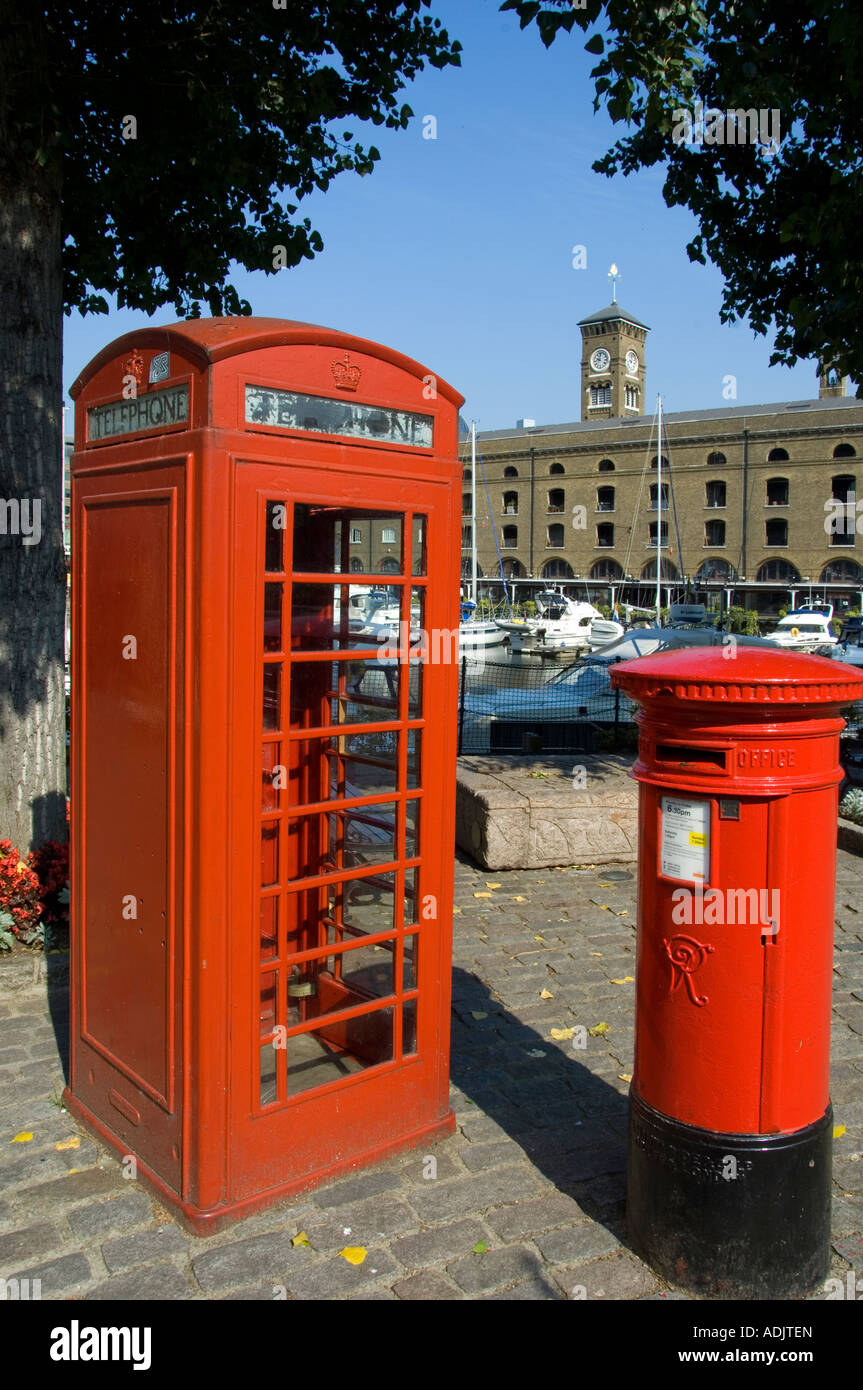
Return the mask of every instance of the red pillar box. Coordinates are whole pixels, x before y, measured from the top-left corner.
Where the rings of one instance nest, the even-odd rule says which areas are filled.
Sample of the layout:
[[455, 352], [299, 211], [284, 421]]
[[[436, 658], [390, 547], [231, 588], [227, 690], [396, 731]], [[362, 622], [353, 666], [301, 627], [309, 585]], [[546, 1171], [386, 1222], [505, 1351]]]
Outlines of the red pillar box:
[[315, 326], [277, 319], [198, 320], [132, 333], [100, 352], [75, 383], [72, 778], [73, 934], [71, 1109], [138, 1165], [138, 1172], [200, 1232], [348, 1169], [449, 1131], [448, 1038], [457, 686], [455, 644], [442, 638], [457, 632], [461, 504], [456, 391], [409, 358], [371, 342]]
[[614, 667], [611, 680], [639, 703], [639, 755], [632, 773], [641, 784], [635, 1065], [631, 1093], [627, 1215], [633, 1240], [648, 1262], [667, 1279], [691, 1290], [729, 1297], [787, 1297], [811, 1290], [828, 1273], [832, 1121], [828, 1086], [837, 813], [839, 710], [863, 695], [863, 676], [840, 664], [810, 655], [741, 647], [677, 650]]

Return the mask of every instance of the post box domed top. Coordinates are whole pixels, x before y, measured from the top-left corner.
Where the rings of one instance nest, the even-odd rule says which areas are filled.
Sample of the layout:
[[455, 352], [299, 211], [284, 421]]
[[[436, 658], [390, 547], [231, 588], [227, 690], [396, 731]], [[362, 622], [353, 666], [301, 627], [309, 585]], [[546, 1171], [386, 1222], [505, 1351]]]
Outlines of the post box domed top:
[[[160, 351], [176, 350], [193, 359], [203, 368], [229, 357], [273, 347], [324, 346], [378, 358], [420, 379], [428, 376], [428, 369], [404, 354], [368, 339], [322, 326], [294, 320], [249, 316], [188, 319], [160, 327], [147, 327], [133, 331], [115, 340], [99, 352], [82, 371], [69, 391], [75, 400], [95, 375], [107, 364], [136, 348], [150, 348]], [[455, 407], [462, 406], [464, 398], [452, 386], [435, 374], [435, 390]]]
[[659, 653], [624, 662], [610, 669], [611, 681], [640, 703], [669, 699], [691, 706], [695, 704], [803, 707], [812, 705], [837, 707], [863, 699], [863, 675], [840, 662], [806, 654], [739, 645], [732, 647], [690, 648]]

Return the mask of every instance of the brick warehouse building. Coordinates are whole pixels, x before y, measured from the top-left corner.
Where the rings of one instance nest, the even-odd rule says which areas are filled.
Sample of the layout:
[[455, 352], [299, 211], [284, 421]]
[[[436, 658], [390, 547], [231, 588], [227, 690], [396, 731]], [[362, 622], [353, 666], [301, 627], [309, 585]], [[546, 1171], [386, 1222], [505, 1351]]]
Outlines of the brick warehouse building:
[[[839, 613], [863, 598], [863, 542], [858, 542], [849, 507], [831, 529], [832, 499], [855, 502], [860, 454], [863, 458], [863, 402], [847, 396], [847, 383], [830, 370], [820, 373], [818, 400], [676, 412], [663, 416], [662, 507], [658, 514], [655, 416], [644, 414], [647, 326], [614, 303], [582, 320], [581, 421], [540, 426], [526, 419], [513, 428], [478, 433], [477, 446], [484, 470], [477, 477], [477, 544], [480, 593], [501, 594], [495, 530], [504, 572], [522, 598], [551, 583], [592, 601], [652, 604], [655, 597], [657, 522], [663, 527], [663, 602], [683, 597], [685, 575], [702, 601], [755, 608], [766, 616], [811, 596], [828, 598]], [[470, 444], [464, 439], [463, 576], [471, 574]]]

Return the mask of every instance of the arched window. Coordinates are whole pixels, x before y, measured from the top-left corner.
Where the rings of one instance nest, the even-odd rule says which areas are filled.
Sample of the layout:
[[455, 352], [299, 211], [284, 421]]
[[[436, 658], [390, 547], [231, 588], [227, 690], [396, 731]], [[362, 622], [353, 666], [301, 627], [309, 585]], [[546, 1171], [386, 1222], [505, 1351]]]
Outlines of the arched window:
[[502, 546], [505, 548], [517, 548], [518, 540], [518, 528], [514, 525], [508, 525], [503, 528], [502, 539]]
[[711, 480], [706, 483], [706, 507], [711, 508], [724, 508], [726, 505], [726, 485], [725, 481], [719, 480]]
[[756, 572], [756, 582], [776, 582], [786, 584], [799, 583], [801, 579], [800, 573], [795, 566], [784, 560], [773, 560], [762, 564]]
[[[658, 484], [651, 484], [649, 490], [649, 510], [657, 511]], [[669, 503], [669, 491], [667, 483], [662, 483], [662, 497], [661, 510], [667, 510]]]
[[598, 465], [598, 471], [602, 472], [615, 471], [615, 465], [613, 461], [607, 458], [600, 461]]
[[[657, 522], [649, 522], [649, 544], [655, 548], [657, 544]], [[664, 548], [668, 543], [668, 525], [667, 521], [661, 521], [661, 544]]]
[[770, 451], [767, 458], [767, 462], [785, 462], [789, 460], [789, 454], [784, 448], [778, 447]]
[[828, 521], [831, 545], [854, 545], [856, 528], [856, 479], [854, 475], [834, 475], [831, 481], [832, 499], [844, 505], [832, 510], [839, 515], [832, 515]]
[[787, 478], [782, 477], [767, 478], [766, 487], [766, 506], [787, 506], [789, 502], [789, 483]]
[[[651, 461], [651, 468], [656, 469], [658, 466], [659, 458], [658, 456], [654, 456]], [[668, 465], [668, 458], [663, 455], [661, 459], [663, 469], [667, 469]]]
[[714, 451], [709, 454], [707, 458], [707, 467], [716, 468], [724, 467], [727, 462], [726, 457], [721, 451]]
[[823, 570], [820, 577], [820, 582], [827, 583], [847, 583], [860, 584], [863, 580], [863, 566], [848, 559], [839, 559], [828, 563]]
[[[667, 558], [662, 558], [660, 576], [665, 579], [675, 579], [679, 577], [679, 572], [675, 564]], [[646, 563], [642, 570], [641, 578], [645, 579], [655, 579], [657, 571], [656, 568], [656, 559], [654, 558]]]
[[594, 580], [615, 581], [623, 579], [624, 572], [620, 564], [609, 558], [596, 561], [592, 566], [589, 573], [589, 577]]
[[565, 471], [564, 466], [559, 463], [552, 463], [549, 469], [550, 475], [562, 475]]
[[624, 389], [624, 401], [625, 407], [637, 410], [639, 405], [639, 392], [636, 386], [626, 383]]
[[358, 556], [351, 556], [349, 562], [349, 568], [351, 572], [362, 572], [363, 568], [363, 560]]
[[[461, 578], [469, 580], [472, 578], [472, 559], [469, 557], [462, 557], [461, 568]], [[480, 566], [477, 564], [477, 578], [483, 578], [483, 572]]]
[[503, 493], [503, 511], [505, 515], [516, 515], [518, 512], [518, 493], [515, 491], [508, 491]]
[[612, 486], [602, 486], [597, 489], [597, 511], [614, 511], [615, 507], [615, 488]]
[[564, 545], [565, 528], [562, 524], [554, 523], [547, 526], [547, 546], [550, 548], [561, 549]]
[[505, 467], [503, 475], [505, 479], [518, 478], [518, 471], [513, 465]]
[[565, 507], [565, 494], [564, 489], [550, 489], [548, 495], [547, 510], [550, 512], [563, 512]]
[[[400, 562], [391, 556], [386, 556], [381, 559], [379, 567], [379, 572], [384, 573], [400, 573]], [[471, 528], [467, 528], [469, 532]], [[470, 541], [467, 543], [470, 545]]]
[[462, 516], [470, 516], [472, 513], [472, 498], [470, 493], [463, 493], [462, 504]]
[[611, 384], [609, 383], [590, 385], [590, 407], [596, 407], [611, 405]]
[[833, 459], [848, 458], [852, 458], [856, 457], [856, 452], [853, 446], [847, 443], [843, 443], [836, 446], [833, 452]]
[[508, 557], [502, 561], [502, 569], [504, 577], [508, 579], [519, 578], [525, 577], [526, 572], [523, 564], [516, 558]]
[[705, 538], [704, 543], [706, 546], [719, 548], [725, 546], [726, 524], [724, 520], [708, 520], [705, 524]]
[[694, 576], [696, 581], [707, 582], [712, 581], [717, 582], [733, 582], [737, 580], [737, 573], [727, 560], [718, 557], [705, 559]]
[[767, 546], [786, 546], [788, 542], [788, 521], [784, 518], [767, 520], [765, 528], [766, 533], [765, 542]]
[[605, 522], [597, 525], [596, 530], [596, 545], [602, 547], [613, 547], [614, 543], [614, 527], [613, 523]]
[[555, 559], [547, 562], [544, 566], [542, 572], [542, 577], [549, 579], [572, 579], [574, 576], [571, 566], [565, 561], [561, 559]]

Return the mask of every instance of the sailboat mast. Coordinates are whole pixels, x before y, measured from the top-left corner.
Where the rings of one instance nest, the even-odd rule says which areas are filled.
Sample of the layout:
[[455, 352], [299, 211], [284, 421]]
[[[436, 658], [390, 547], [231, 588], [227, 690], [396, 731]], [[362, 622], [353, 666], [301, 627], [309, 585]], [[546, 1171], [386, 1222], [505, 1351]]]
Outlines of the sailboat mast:
[[477, 540], [476, 527], [477, 523], [476, 508], [476, 422], [472, 420], [471, 425], [471, 585], [470, 596], [472, 601], [477, 605]]
[[660, 626], [661, 594], [662, 538], [662, 402], [661, 395], [657, 395], [657, 402], [657, 507], [656, 600], [656, 623]]

